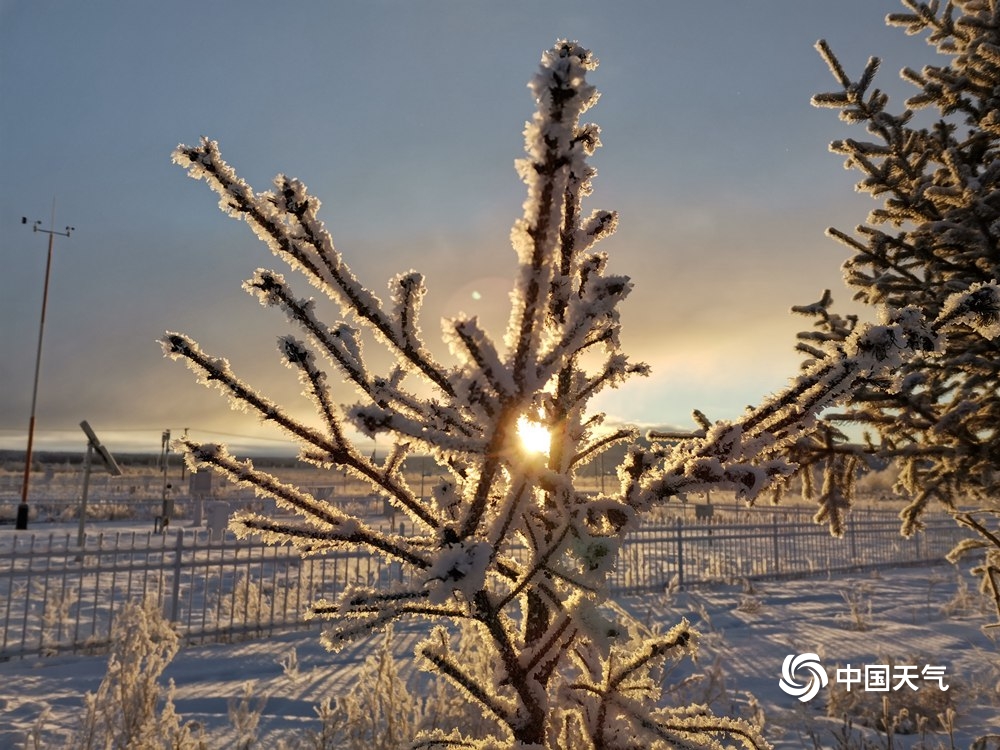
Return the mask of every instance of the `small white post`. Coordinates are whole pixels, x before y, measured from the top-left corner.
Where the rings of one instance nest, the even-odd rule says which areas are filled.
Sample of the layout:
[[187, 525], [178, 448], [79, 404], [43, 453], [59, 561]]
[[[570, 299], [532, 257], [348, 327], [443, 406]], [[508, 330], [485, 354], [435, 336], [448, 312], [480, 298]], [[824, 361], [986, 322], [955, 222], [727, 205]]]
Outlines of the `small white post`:
[[92, 443], [88, 442], [85, 458], [84, 467], [84, 475], [82, 493], [79, 514], [79, 521], [77, 543], [77, 547], [83, 548], [85, 540], [85, 525], [90, 478], [91, 472], [93, 449]]

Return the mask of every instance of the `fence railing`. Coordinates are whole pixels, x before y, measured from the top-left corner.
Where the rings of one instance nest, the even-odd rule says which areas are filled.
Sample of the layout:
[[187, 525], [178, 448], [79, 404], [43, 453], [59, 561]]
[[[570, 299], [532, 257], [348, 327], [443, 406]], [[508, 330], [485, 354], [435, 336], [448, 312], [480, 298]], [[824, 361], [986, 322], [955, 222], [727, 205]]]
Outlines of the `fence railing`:
[[940, 561], [963, 537], [963, 530], [948, 516], [926, 519], [926, 530], [909, 538], [901, 537], [899, 518], [885, 516], [849, 517], [843, 538], [832, 537], [826, 527], [804, 519], [793, 520], [777, 514], [747, 523], [694, 523], [678, 519], [672, 523], [646, 526], [631, 534], [624, 543], [619, 565], [611, 577], [611, 590], [620, 593], [677, 588], [724, 582], [801, 576], [866, 568]]
[[[89, 535], [83, 548], [76, 546], [76, 534], [46, 534], [5, 531], [0, 538], [0, 660], [68, 651], [100, 652], [107, 648], [115, 614], [125, 602], [152, 597], [188, 644], [258, 637], [276, 632], [315, 626], [306, 616], [308, 604], [321, 598], [332, 599], [350, 584], [387, 585], [405, 575], [400, 566], [362, 552], [330, 552], [303, 557], [295, 549], [231, 537], [213, 538], [203, 530], [179, 530], [160, 535], [135, 532]], [[610, 586], [615, 593], [660, 590], [736, 580], [807, 575], [822, 572], [940, 560], [961, 537], [961, 529], [949, 518], [929, 519], [925, 531], [907, 540], [899, 535], [898, 519], [850, 519], [844, 538], [832, 538], [823, 526], [777, 516], [748, 523], [694, 523], [681, 519], [640, 529], [625, 540]]]

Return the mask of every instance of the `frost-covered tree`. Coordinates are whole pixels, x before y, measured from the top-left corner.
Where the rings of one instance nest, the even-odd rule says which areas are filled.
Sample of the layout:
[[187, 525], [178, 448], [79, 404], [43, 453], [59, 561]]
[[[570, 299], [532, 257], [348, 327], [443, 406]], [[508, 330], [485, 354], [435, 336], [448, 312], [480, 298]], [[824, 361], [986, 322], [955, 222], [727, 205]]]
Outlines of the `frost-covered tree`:
[[[324, 638], [334, 648], [405, 618], [428, 618], [437, 624], [417, 649], [423, 667], [452, 681], [495, 724], [489, 737], [465, 738], [439, 729], [414, 738], [414, 747], [615, 748], [718, 748], [727, 737], [754, 748], [767, 746], [757, 730], [742, 721], [710, 715], [704, 707], [660, 708], [662, 668], [694, 648], [694, 633], [684, 620], [661, 635], [644, 636], [602, 607], [621, 541], [654, 505], [688, 492], [730, 489], [751, 502], [774, 481], [795, 469], [781, 454], [810, 428], [818, 411], [845, 398], [859, 380], [868, 382], [898, 368], [911, 351], [938, 336], [913, 308], [897, 311], [877, 325], [860, 327], [786, 388], [735, 421], [706, 424], [702, 433], [678, 444], [641, 445], [632, 429], [610, 429], [587, 405], [598, 392], [648, 370], [620, 351], [618, 306], [633, 286], [627, 277], [609, 273], [607, 256], [594, 246], [613, 233], [618, 217], [612, 212], [582, 210], [595, 173], [586, 160], [599, 145], [599, 128], [579, 121], [598, 96], [585, 77], [597, 64], [589, 50], [562, 40], [546, 53], [530, 85], [538, 110], [525, 129], [526, 157], [516, 164], [529, 193], [511, 235], [518, 265], [509, 321], [502, 343], [491, 337], [474, 318], [449, 319], [442, 324], [452, 361], [443, 363], [427, 348], [419, 320], [425, 279], [413, 270], [392, 278], [386, 303], [355, 278], [318, 216], [319, 202], [296, 180], [279, 175], [272, 191], [257, 194], [223, 160], [214, 141], [177, 148], [173, 159], [218, 193], [222, 210], [246, 222], [275, 254], [308, 279], [344, 316], [331, 326], [321, 321], [318, 301], [298, 296], [281, 274], [260, 269], [244, 286], [264, 304], [283, 310], [301, 337], [282, 336], [277, 344], [284, 362], [298, 375], [317, 412], [315, 423], [304, 423], [235, 374], [225, 360], [206, 354], [187, 336], [169, 332], [162, 341], [167, 356], [184, 360], [204, 382], [222, 389], [234, 405], [279, 426], [301, 445], [301, 458], [320, 467], [351, 472], [410, 518], [408, 535], [386, 532], [231, 455], [222, 445], [183, 442], [192, 467], [218, 470], [299, 513], [301, 522], [242, 512], [231, 521], [235, 532], [299, 546], [305, 552], [358, 547], [402, 564], [408, 575], [391, 589], [352, 587], [334, 601], [315, 602], [313, 612], [329, 622]], [[613, 492], [595, 497], [575, 487], [580, 468], [623, 441], [629, 445]], [[404, 477], [404, 460], [411, 454], [431, 455], [446, 476], [423, 498]], [[470, 672], [459, 656], [459, 632], [480, 639], [495, 667], [489, 680]], [[365, 364], [362, 330], [395, 356], [390, 372], [378, 376]], [[352, 440], [352, 428], [393, 447], [382, 460], [367, 454]], [[518, 434], [532, 426], [548, 431], [548, 451], [528, 451]], [[948, 315], [978, 324], [971, 295], [957, 296]], [[343, 385], [326, 376], [329, 365], [345, 380]]]
[[[953, 510], [972, 501], [982, 512], [957, 514], [958, 520], [980, 532], [981, 541], [965, 546], [996, 546], [988, 582], [1000, 608], [1000, 544], [996, 535], [1000, 496], [1000, 307], [993, 285], [1000, 275], [1000, 4], [992, 0], [956, 0], [945, 5], [904, 0], [905, 12], [888, 15], [887, 23], [914, 35], [925, 34], [941, 60], [917, 71], [906, 67], [900, 75], [918, 89], [897, 115], [888, 110], [888, 97], [872, 85], [880, 62], [872, 57], [859, 78], [852, 81], [824, 40], [816, 45], [839, 85], [839, 91], [814, 96], [813, 105], [838, 109], [844, 122], [865, 127], [869, 138], [836, 140], [830, 150], [846, 157], [845, 167], [862, 174], [857, 188], [880, 202], [852, 235], [832, 228], [828, 232], [852, 252], [843, 269], [856, 299], [870, 305], [914, 306], [930, 319], [956, 314], [955, 293], [970, 293], [966, 304], [986, 321], [986, 327], [960, 326], [892, 373], [892, 388], [884, 378], [870, 380], [854, 394], [848, 408], [824, 415], [826, 433], [799, 446], [811, 459], [826, 458], [828, 471], [822, 502], [844, 508], [857, 455], [873, 452], [899, 461], [899, 489], [912, 499], [902, 514], [905, 535], [919, 528], [921, 514], [933, 499]], [[828, 291], [819, 303], [795, 309], [816, 316], [815, 330], [802, 334], [799, 348], [818, 360], [824, 358], [816, 343], [846, 340], [857, 324], [857, 318], [835, 314]], [[860, 424], [869, 435], [864, 446], [849, 446], [830, 438], [846, 423]]]

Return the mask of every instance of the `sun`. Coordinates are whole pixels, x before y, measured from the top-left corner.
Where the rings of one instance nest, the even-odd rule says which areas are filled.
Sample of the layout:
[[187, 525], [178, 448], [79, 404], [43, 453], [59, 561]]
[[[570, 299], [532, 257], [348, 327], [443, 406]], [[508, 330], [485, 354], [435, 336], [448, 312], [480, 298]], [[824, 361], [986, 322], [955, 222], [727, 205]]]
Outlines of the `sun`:
[[544, 426], [531, 420], [525, 416], [521, 416], [518, 420], [517, 424], [519, 437], [523, 447], [528, 453], [540, 453], [546, 455], [549, 453], [551, 437], [549, 430]]

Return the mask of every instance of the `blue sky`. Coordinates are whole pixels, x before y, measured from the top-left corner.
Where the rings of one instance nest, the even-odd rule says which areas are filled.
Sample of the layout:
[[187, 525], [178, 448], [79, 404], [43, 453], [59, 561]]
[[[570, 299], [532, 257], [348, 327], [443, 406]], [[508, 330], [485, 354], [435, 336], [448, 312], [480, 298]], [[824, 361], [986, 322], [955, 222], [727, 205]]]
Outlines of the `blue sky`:
[[415, 266], [429, 279], [424, 324], [461, 311], [481, 314], [500, 334], [514, 258], [507, 236], [524, 197], [513, 167], [533, 104], [525, 86], [543, 50], [561, 36], [580, 40], [602, 61], [592, 80], [604, 95], [587, 117], [602, 126], [604, 146], [592, 160], [599, 172], [589, 207], [619, 210], [620, 231], [604, 245], [615, 271], [631, 275], [637, 285], [623, 312], [625, 349], [653, 366], [653, 376], [602, 397], [599, 405], [619, 420], [687, 426], [692, 408], [726, 419], [782, 385], [797, 367], [790, 305], [814, 301], [827, 286], [844, 302], [851, 296], [839, 280], [843, 249], [822, 234], [828, 225], [850, 230], [875, 204], [853, 192], [854, 178], [827, 149], [829, 140], [853, 134], [830, 110], [812, 109], [809, 97], [834, 85], [812, 44], [824, 36], [854, 76], [872, 53], [885, 58], [878, 83], [898, 100], [909, 91], [896, 74], [903, 65], [919, 67], [932, 56], [926, 44], [882, 23], [896, 0], [725, 2], [388, 2], [72, 2], [0, 0], [0, 408], [0, 448], [24, 448], [45, 261], [45, 237], [20, 224], [21, 215], [49, 226], [54, 197], [56, 229], [75, 225], [73, 237], [56, 239], [39, 395], [36, 443], [40, 448], [84, 446], [78, 422], [87, 418], [111, 449], [158, 451], [161, 430], [190, 428], [195, 437], [278, 447], [253, 419], [232, 412], [218, 395], [197, 385], [184, 366], [165, 360], [156, 341], [165, 329], [184, 331], [281, 401], [295, 402], [298, 383], [276, 360], [274, 339], [284, 329], [278, 312], [265, 310], [239, 288], [258, 266], [283, 268], [246, 228], [221, 214], [212, 195], [169, 161], [173, 147], [209, 135], [243, 177], [262, 190], [279, 171], [300, 177], [323, 202], [322, 216], [355, 272], [380, 295], [392, 275]]

